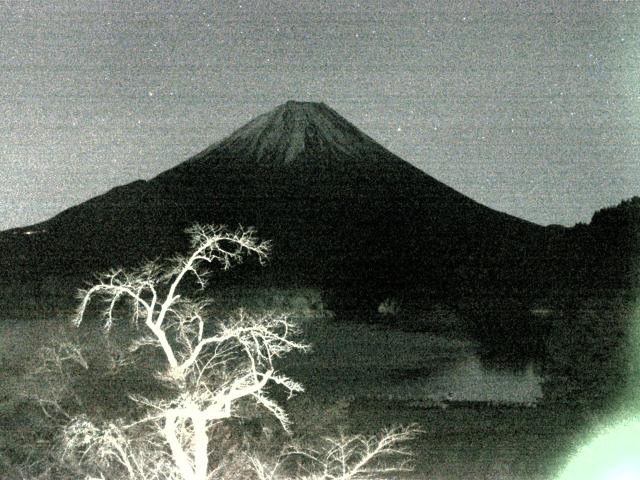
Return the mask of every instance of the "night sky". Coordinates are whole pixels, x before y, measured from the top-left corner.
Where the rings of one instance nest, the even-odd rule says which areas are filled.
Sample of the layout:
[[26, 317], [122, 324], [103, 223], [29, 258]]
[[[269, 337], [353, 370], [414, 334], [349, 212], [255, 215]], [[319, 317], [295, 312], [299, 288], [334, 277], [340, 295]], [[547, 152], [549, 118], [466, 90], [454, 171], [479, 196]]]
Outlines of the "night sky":
[[0, 2], [0, 148], [0, 229], [32, 224], [114, 187], [140, 178], [147, 179], [179, 163], [232, 132], [247, 121], [289, 99], [325, 102], [391, 151], [459, 191], [488, 206], [542, 224], [588, 222], [594, 211], [640, 193], [640, 1], [507, 1], [306, 1], [302, 0], [223, 2], [151, 0], [147, 1], [18, 1]]

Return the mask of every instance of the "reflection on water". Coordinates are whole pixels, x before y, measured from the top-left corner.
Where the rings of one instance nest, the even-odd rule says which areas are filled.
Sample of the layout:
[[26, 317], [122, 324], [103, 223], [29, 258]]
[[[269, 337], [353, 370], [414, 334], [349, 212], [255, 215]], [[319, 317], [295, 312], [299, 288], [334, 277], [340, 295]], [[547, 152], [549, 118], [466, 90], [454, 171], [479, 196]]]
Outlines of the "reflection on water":
[[363, 324], [314, 321], [305, 326], [305, 337], [315, 348], [309, 353], [288, 356], [281, 368], [304, 385], [311, 396], [330, 399], [367, 397], [405, 401], [442, 400], [509, 403], [534, 403], [542, 397], [541, 380], [531, 360], [517, 352], [506, 355], [481, 355], [481, 346], [471, 341], [424, 333], [408, 332]]
[[387, 400], [435, 402], [439, 404], [443, 401], [462, 401], [533, 405], [542, 398], [541, 380], [532, 363], [521, 369], [493, 368], [486, 366], [475, 352], [467, 352], [463, 355], [459, 355], [455, 358], [442, 359], [438, 362], [432, 358], [430, 365], [412, 369], [358, 368], [354, 365], [349, 367], [335, 368], [328, 367], [307, 371], [305, 376], [297, 376], [312, 390], [314, 395], [332, 398], [370, 398]]
[[412, 386], [411, 391], [417, 388], [425, 392], [430, 398], [471, 401], [525, 403], [534, 403], [542, 397], [541, 378], [536, 373], [531, 363], [521, 370], [514, 371], [505, 368], [493, 369], [485, 367], [476, 354], [470, 356], [439, 372], [434, 375], [414, 380], [417, 384]]

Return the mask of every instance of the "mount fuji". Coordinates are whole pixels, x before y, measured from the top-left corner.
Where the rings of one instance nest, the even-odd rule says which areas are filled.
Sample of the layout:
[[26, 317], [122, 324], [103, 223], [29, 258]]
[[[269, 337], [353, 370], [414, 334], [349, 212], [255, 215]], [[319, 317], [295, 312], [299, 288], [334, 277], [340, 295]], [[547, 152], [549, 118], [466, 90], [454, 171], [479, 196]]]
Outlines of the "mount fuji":
[[290, 101], [258, 117], [195, 156], [149, 180], [141, 180], [118, 187], [63, 212], [41, 223], [0, 233], [1, 263], [6, 277], [82, 274], [170, 254], [187, 247], [184, 229], [195, 222], [255, 226], [260, 237], [274, 241], [271, 266], [258, 274], [264, 282], [271, 281], [281, 284], [314, 284], [345, 292], [383, 292], [400, 289], [428, 290], [446, 293], [463, 290], [515, 290], [534, 287], [543, 278], [540, 269], [549, 229], [483, 206], [437, 180], [388, 151], [325, 104]]

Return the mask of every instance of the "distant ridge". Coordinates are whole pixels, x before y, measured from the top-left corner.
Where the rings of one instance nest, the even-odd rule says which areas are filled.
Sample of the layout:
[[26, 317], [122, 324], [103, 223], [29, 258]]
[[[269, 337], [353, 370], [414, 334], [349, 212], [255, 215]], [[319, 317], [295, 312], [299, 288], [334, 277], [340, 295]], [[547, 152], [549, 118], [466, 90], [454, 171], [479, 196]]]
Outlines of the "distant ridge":
[[472, 289], [522, 289], [531, 284], [540, 267], [540, 252], [548, 234], [545, 228], [480, 205], [394, 155], [323, 103], [289, 101], [258, 117], [190, 159], [148, 181], [139, 181], [124, 185], [67, 210], [36, 226], [0, 233], [0, 248], [4, 250], [4, 270], [24, 275], [75, 274], [167, 255], [186, 246], [183, 229], [194, 222], [254, 225], [262, 237], [272, 239], [275, 247], [268, 277], [281, 284], [308, 283], [345, 291], [360, 290], [382, 295], [394, 289], [431, 289], [449, 293]]

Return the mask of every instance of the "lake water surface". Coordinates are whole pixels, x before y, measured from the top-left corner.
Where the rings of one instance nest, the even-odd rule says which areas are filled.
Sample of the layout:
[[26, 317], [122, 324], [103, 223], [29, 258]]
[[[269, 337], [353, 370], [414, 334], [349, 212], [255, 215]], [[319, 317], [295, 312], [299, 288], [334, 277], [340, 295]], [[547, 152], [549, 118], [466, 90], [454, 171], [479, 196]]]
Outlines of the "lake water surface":
[[542, 398], [541, 379], [533, 364], [517, 365], [484, 363], [478, 353], [478, 346], [470, 341], [367, 325], [318, 322], [305, 328], [307, 338], [311, 340], [314, 350], [307, 355], [296, 354], [287, 363], [286, 370], [316, 394], [336, 398], [345, 397], [361, 397], [406, 400], [440, 400], [533, 404]]
[[[302, 383], [314, 394], [330, 398], [355, 397], [385, 398], [403, 400], [426, 400], [479, 401], [503, 403], [534, 403], [542, 397], [541, 378], [536, 372], [533, 365], [518, 366], [487, 364], [482, 361], [475, 344], [470, 341], [354, 323], [344, 323], [316, 320], [304, 326], [304, 336], [313, 348], [311, 353], [290, 355], [281, 367], [283, 371]], [[69, 326], [65, 323], [35, 321], [31, 322], [3, 322], [0, 331], [0, 357], [18, 366], [34, 355], [39, 346]], [[10, 367], [0, 377], [13, 376], [17, 371]]]
[[542, 398], [541, 378], [534, 370], [534, 365], [529, 363], [524, 370], [514, 370], [506, 368], [494, 369], [484, 366], [477, 354], [472, 354], [435, 374], [417, 378], [408, 386], [408, 390], [424, 392], [427, 396], [455, 401], [478, 401], [502, 403], [534, 403]]

